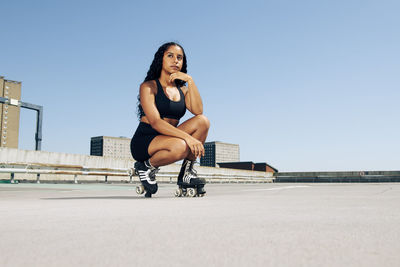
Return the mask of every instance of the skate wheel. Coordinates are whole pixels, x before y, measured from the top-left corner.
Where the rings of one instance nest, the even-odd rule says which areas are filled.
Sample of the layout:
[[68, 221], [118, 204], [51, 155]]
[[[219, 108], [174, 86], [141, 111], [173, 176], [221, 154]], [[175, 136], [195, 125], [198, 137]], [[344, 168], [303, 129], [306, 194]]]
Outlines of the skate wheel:
[[181, 188], [177, 188], [179, 189], [176, 189], [175, 193], [175, 197], [181, 197], [183, 194], [183, 190]]
[[142, 185], [138, 185], [136, 188], [136, 193], [139, 194], [143, 194], [145, 190], [144, 191], [144, 186]]
[[204, 197], [205, 194], [198, 194], [198, 197]]
[[189, 188], [187, 192], [187, 195], [190, 197], [194, 197], [195, 196], [197, 192], [196, 193], [196, 189], [192, 188]]

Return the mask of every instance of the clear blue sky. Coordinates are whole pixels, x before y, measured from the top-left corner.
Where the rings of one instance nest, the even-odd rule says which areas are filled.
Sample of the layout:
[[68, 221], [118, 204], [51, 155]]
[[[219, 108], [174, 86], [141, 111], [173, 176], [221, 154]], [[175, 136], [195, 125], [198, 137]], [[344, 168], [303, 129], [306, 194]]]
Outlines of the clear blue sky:
[[[158, 47], [166, 41], [178, 41], [185, 48], [188, 60], [188, 72], [194, 79], [202, 94], [205, 113], [212, 123], [208, 140], [240, 144], [241, 161], [266, 162], [282, 171], [400, 170], [400, 103], [400, 2], [359, 0], [335, 1], [128, 1], [1, 1], [0, 74], [11, 80], [22, 81], [22, 101], [44, 105], [43, 138], [42, 149], [48, 151], [89, 154], [91, 136], [103, 135], [131, 137], [138, 123], [136, 116], [136, 100], [139, 85], [143, 80]], [[35, 113], [28, 110], [21, 110], [20, 149], [34, 149]]]

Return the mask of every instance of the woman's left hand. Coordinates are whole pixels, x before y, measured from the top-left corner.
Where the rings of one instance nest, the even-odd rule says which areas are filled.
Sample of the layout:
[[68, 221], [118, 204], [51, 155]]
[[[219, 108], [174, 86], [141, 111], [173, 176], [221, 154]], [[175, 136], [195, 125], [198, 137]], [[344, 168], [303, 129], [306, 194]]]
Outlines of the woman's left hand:
[[170, 82], [172, 82], [176, 80], [176, 79], [181, 80], [185, 82], [187, 82], [193, 78], [189, 75], [185, 73], [181, 72], [175, 72], [170, 75]]

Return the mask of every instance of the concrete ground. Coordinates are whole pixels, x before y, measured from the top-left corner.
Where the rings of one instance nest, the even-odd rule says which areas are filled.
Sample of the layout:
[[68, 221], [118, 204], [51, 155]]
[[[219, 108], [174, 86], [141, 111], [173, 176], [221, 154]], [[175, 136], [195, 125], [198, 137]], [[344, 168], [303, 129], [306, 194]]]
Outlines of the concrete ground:
[[174, 184], [161, 184], [158, 193], [151, 199], [145, 199], [135, 193], [133, 184], [0, 184], [0, 266], [204, 266], [400, 266], [400, 184], [386, 184], [207, 184], [207, 196], [203, 198], [173, 198]]

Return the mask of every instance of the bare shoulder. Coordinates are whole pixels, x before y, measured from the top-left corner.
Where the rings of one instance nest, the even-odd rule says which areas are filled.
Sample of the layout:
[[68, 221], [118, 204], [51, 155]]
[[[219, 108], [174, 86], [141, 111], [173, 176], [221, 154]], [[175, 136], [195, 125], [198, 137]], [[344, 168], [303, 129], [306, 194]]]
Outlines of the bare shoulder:
[[153, 80], [149, 81], [147, 81], [142, 83], [140, 86], [140, 92], [145, 92], [153, 94], [156, 94], [157, 92], [157, 86], [155, 81]]

